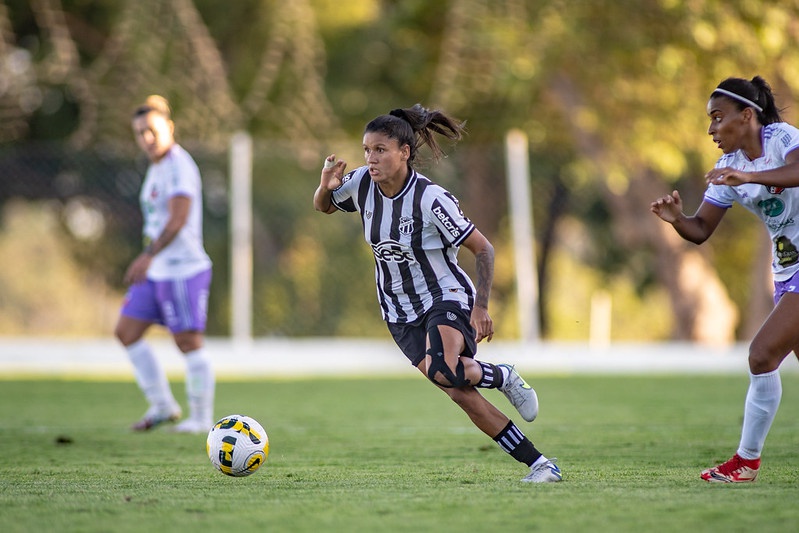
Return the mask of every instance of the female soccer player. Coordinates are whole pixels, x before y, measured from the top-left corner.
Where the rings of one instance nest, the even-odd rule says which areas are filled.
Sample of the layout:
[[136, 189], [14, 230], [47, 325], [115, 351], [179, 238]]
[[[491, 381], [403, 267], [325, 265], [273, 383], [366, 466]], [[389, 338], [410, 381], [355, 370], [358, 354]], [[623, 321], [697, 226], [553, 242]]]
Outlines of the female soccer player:
[[[410, 108], [396, 109], [369, 122], [364, 130], [363, 145], [366, 165], [343, 175], [347, 164], [331, 155], [326, 158], [319, 186], [314, 195], [314, 208], [328, 215], [336, 211], [358, 212], [362, 218], [365, 240], [373, 248], [378, 294], [382, 315], [396, 343], [412, 364], [462, 408], [478, 428], [496, 441], [505, 452], [531, 468], [524, 482], [554, 482], [562, 480], [559, 468], [539, 452], [514, 423], [480, 394], [477, 388], [496, 388], [503, 392], [525, 420], [533, 421], [539, 412], [536, 392], [507, 364], [496, 365], [475, 360], [477, 342], [493, 338], [493, 323], [487, 309], [493, 276], [494, 251], [491, 244], [462, 212], [454, 196], [414, 170], [413, 164], [420, 146], [427, 144], [436, 159], [442, 154], [433, 134], [438, 133], [454, 141], [461, 139], [464, 126], [442, 112], [426, 109], [418, 104]], [[459, 246], [467, 247], [476, 256], [477, 288], [456, 262]]]
[[140, 200], [144, 221], [143, 233], [145, 247], [128, 268], [124, 280], [130, 285], [114, 333], [125, 347], [133, 366], [136, 379], [150, 406], [142, 419], [131, 427], [138, 431], [149, 430], [165, 422], [179, 419], [182, 411], [173, 396], [164, 371], [143, 336], [152, 324], [165, 325], [170, 331], [178, 348], [186, 356], [186, 387], [190, 416], [175, 427], [175, 432], [206, 433], [213, 424], [213, 407], [215, 380], [210, 360], [204, 348], [204, 332], [206, 324], [208, 295], [212, 271], [211, 262], [203, 247], [202, 228], [202, 198], [200, 173], [192, 157], [176, 142], [169, 104], [163, 97], [154, 95], [147, 98], [144, 104], [134, 109], [132, 127], [136, 141], [151, 162], [141, 189]]
[[727, 78], [711, 93], [706, 109], [710, 122], [708, 133], [723, 153], [714, 168], [706, 174], [707, 187], [702, 204], [693, 216], [683, 215], [681, 195], [676, 191], [651, 203], [651, 211], [665, 221], [671, 223], [681, 237], [697, 244], [704, 242], [715, 230], [728, 208], [737, 202], [763, 220], [773, 242], [774, 309], [751, 342], [749, 350], [750, 383], [745, 402], [741, 439], [736, 454], [727, 462], [703, 471], [700, 477], [709, 482], [750, 482], [755, 480], [759, 471], [761, 451], [780, 402], [782, 390], [778, 367], [791, 350], [799, 353], [799, 285], [796, 273], [799, 268], [799, 189], [791, 189], [799, 184], [799, 130], [781, 120], [770, 86], [760, 76], [751, 79]]

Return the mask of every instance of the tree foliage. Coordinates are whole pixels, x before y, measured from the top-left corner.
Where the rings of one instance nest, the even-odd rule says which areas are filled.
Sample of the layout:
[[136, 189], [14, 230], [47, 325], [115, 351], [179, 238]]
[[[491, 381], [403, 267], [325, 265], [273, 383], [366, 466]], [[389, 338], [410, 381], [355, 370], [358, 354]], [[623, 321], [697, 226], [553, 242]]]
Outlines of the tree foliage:
[[[551, 253], [556, 249], [597, 270], [608, 282], [624, 276], [642, 295], [656, 286], [668, 289], [675, 318], [674, 337], [726, 341], [735, 334], [736, 308], [746, 310], [739, 333], [759, 319], [765, 284], [749, 281], [766, 277], [763, 263], [751, 261], [752, 247], [740, 244], [762, 238], [752, 219], [733, 212], [709, 245], [698, 250], [674, 238], [667, 226], [648, 213], [648, 201], [677, 186], [691, 209], [698, 205], [703, 187], [701, 177], [720, 155], [706, 136], [705, 100], [717, 83], [728, 76], [764, 76], [772, 85], [789, 121], [796, 116], [790, 104], [799, 88], [798, 0], [638, 0], [575, 2], [564, 0], [335, 1], [317, 0], [219, 2], [212, 0], [7, 0], [0, 4], [0, 111], [5, 121], [0, 136], [4, 168], [20, 169], [21, 144], [57, 140], [77, 153], [102, 153], [119, 190], [135, 150], [128, 128], [130, 108], [150, 92], [163, 93], [173, 102], [180, 140], [207, 155], [216, 189], [224, 188], [226, 139], [239, 128], [252, 132], [261, 148], [254, 172], [257, 221], [260, 316], [268, 333], [296, 334], [309, 328], [328, 333], [358, 333], [374, 326], [373, 313], [356, 303], [372, 299], [371, 289], [359, 287], [355, 295], [327, 282], [333, 263], [361, 273], [368, 260], [353, 250], [351, 220], [320, 223], [307, 204], [321, 155], [336, 150], [355, 167], [363, 124], [377, 114], [417, 102], [444, 109], [467, 122], [469, 135], [432, 174], [455, 191], [478, 226], [495, 241], [506, 234], [502, 141], [508, 128], [520, 128], [529, 135], [542, 294], [546, 305]], [[498, 309], [510, 308], [511, 279], [497, 284]], [[39, 193], [26, 189], [25, 196], [53, 197], [52, 180], [43, 180]], [[19, 194], [19, 187], [0, 186], [0, 202]], [[210, 244], [224, 261], [224, 230]], [[707, 322], [708, 305], [724, 309], [717, 322]], [[588, 237], [572, 247], [575, 226]], [[708, 282], [700, 287], [689, 281], [699, 274]], [[225, 216], [223, 200], [214, 216]], [[120, 260], [105, 265], [119, 270]]]

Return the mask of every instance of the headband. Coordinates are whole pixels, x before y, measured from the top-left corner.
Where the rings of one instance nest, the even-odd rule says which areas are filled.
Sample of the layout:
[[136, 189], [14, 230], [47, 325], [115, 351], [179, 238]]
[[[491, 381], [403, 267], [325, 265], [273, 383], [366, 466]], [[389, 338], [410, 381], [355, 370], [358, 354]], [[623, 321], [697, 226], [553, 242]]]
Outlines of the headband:
[[763, 108], [759, 105], [752, 101], [736, 93], [721, 88], [717, 88], [712, 92], [718, 93], [725, 95], [756, 109], [759, 112], [763, 112]]

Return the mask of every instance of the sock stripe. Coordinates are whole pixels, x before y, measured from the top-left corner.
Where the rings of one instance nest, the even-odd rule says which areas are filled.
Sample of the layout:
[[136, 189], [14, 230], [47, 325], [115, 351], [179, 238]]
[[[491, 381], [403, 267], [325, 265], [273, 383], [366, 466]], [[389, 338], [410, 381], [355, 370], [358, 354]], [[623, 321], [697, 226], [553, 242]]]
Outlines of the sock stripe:
[[507, 427], [495, 438], [495, 440], [503, 450], [510, 454], [525, 439], [525, 437], [515, 424], [511, 421]]

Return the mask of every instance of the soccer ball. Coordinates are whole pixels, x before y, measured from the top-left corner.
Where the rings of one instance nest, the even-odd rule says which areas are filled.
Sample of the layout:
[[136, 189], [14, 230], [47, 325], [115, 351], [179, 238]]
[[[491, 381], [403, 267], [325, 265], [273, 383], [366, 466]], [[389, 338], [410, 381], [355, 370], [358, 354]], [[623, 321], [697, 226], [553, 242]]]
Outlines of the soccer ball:
[[235, 477], [241, 477], [248, 476], [258, 470], [266, 460], [269, 450], [268, 437], [264, 429], [257, 421], [250, 417], [236, 414], [227, 416], [219, 420], [209, 432], [206, 445], [206, 450], [211, 462], [218, 470], [227, 475]]

